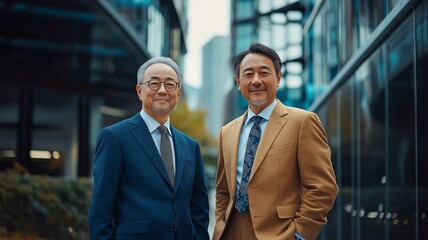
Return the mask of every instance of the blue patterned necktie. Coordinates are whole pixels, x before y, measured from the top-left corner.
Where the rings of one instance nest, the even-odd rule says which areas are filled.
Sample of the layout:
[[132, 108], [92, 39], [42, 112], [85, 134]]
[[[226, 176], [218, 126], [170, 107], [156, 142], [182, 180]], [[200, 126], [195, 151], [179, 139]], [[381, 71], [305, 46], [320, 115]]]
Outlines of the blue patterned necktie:
[[238, 193], [236, 199], [235, 207], [239, 213], [243, 213], [245, 211], [249, 208], [248, 195], [248, 183], [250, 174], [254, 159], [257, 149], [261, 136], [261, 129], [259, 124], [263, 118], [259, 116], [254, 116], [252, 117], [254, 124], [251, 129], [249, 134], [244, 160], [242, 176], [240, 185]]

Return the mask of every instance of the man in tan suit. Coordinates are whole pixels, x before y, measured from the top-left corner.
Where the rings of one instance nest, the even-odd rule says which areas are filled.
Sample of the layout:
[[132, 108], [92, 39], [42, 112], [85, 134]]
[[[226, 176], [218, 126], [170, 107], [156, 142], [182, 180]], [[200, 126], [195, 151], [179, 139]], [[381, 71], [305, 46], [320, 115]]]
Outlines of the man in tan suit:
[[218, 166], [216, 184], [216, 224], [213, 236], [213, 240], [250, 240], [255, 239], [264, 240], [315, 239], [322, 227], [327, 221], [326, 217], [333, 204], [338, 192], [336, 181], [330, 158], [330, 150], [325, 132], [317, 115], [314, 113], [286, 106], [276, 99], [276, 91], [279, 85], [281, 76], [281, 61], [277, 53], [265, 45], [254, 43], [235, 58], [235, 78], [238, 88], [249, 104], [248, 110], [240, 117], [229, 123], [219, 131]]

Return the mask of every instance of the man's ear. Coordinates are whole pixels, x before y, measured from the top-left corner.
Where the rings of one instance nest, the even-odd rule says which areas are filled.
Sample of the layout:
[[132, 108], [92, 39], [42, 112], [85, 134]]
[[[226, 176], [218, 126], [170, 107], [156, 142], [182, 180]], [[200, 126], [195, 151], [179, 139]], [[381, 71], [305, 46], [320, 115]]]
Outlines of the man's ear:
[[140, 86], [142, 85], [137, 84], [136, 87], [136, 91], [137, 95], [141, 102], [142, 99], [141, 94], [141, 87]]
[[179, 87], [178, 90], [178, 98], [180, 98], [182, 91], [182, 87]]
[[240, 83], [238, 75], [235, 75], [235, 81], [238, 87], [238, 90], [240, 90]]
[[277, 87], [279, 87], [282, 74], [282, 72], [280, 71], [277, 76]]

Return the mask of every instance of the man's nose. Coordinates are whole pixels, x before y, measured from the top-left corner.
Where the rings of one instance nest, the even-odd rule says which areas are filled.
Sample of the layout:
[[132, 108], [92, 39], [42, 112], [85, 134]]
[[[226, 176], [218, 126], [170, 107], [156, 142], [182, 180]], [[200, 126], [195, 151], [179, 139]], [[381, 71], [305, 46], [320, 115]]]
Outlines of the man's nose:
[[259, 74], [255, 74], [253, 80], [252, 78], [251, 84], [258, 85], [262, 83], [261, 79], [260, 78]]
[[166, 92], [165, 93], [167, 92], [165, 86], [165, 82], [161, 82], [160, 85], [159, 90], [158, 88], [158, 92], [162, 93]]

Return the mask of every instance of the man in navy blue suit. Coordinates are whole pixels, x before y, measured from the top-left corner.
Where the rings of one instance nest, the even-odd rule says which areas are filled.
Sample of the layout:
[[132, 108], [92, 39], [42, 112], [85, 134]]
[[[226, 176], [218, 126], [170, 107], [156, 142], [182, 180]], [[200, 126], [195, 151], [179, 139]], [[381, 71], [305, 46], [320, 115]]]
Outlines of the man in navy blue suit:
[[180, 71], [176, 63], [169, 58], [161, 57], [155, 57], [143, 64], [138, 71], [136, 91], [142, 103], [142, 110], [133, 117], [101, 130], [98, 136], [93, 170], [94, 182], [94, 188], [89, 216], [90, 231], [91, 239], [121, 239], [174, 240], [208, 239], [209, 208], [207, 191], [200, 148], [197, 142], [170, 125], [169, 115], [176, 105], [182, 92], [182, 79]]

